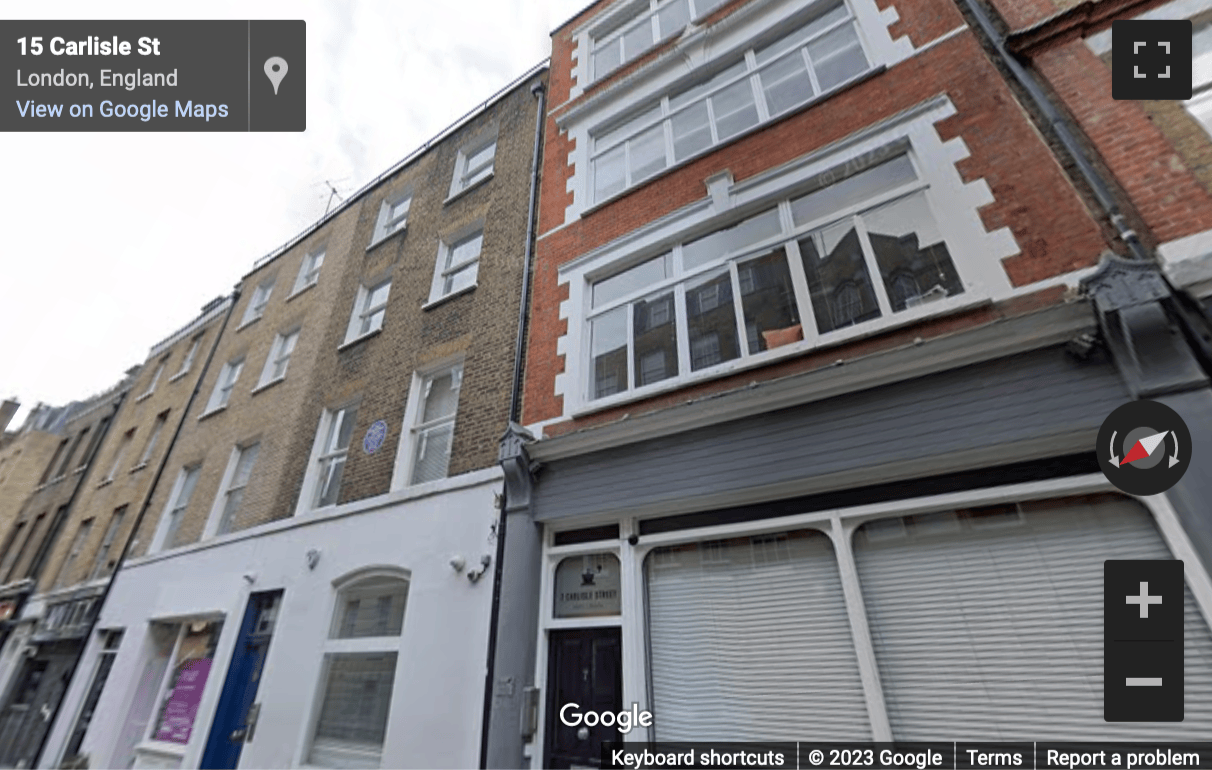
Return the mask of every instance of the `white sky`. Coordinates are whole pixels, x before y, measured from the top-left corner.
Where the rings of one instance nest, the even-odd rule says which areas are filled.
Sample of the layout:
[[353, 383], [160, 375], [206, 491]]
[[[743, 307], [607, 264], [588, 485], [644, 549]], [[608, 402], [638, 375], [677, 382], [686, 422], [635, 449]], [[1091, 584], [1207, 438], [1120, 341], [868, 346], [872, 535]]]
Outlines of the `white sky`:
[[325, 213], [330, 179], [343, 194], [350, 194], [549, 54], [550, 31], [589, 4], [589, 0], [401, 0], [382, 2], [335, 0], [239, 2], [22, 2], [3, 0], [0, 19], [304, 19], [307, 23], [307, 131], [298, 133], [0, 133], [0, 208], [4, 234], [0, 263], [0, 398], [17, 397], [23, 407], [9, 427], [17, 428], [37, 401], [60, 405], [111, 387], [128, 367], [144, 362], [149, 348], [194, 318], [204, 303], [228, 292], [256, 260], [293, 237]]

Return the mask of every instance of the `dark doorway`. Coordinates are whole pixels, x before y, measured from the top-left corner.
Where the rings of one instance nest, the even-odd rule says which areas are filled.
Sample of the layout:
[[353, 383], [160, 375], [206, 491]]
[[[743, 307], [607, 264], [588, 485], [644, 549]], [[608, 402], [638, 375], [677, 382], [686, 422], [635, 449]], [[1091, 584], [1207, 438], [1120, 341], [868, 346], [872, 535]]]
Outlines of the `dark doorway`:
[[622, 709], [621, 658], [621, 631], [618, 627], [551, 631], [549, 644], [548, 695], [546, 710], [546, 746], [544, 767], [554, 768], [600, 767], [602, 742], [621, 740], [622, 736], [614, 726], [567, 726], [559, 719], [559, 710], [567, 704], [575, 703], [579, 712], [617, 713]]
[[278, 591], [251, 594], [233, 654], [200, 767], [230, 770], [237, 767], [243, 745], [253, 740], [260, 704], [254, 704], [261, 675], [267, 655], [283, 593]]
[[36, 655], [26, 659], [18, 675], [9, 700], [0, 714], [0, 766], [22, 768], [34, 766], [42, 743], [69, 682], [70, 672], [78, 645], [73, 643], [53, 643], [40, 646]]

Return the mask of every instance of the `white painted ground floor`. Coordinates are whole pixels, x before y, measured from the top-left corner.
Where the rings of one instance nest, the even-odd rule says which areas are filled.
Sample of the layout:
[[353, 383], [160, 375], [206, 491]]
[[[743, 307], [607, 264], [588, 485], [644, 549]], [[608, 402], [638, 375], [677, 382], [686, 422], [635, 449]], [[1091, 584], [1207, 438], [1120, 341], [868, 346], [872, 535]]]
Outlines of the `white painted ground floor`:
[[[682, 528], [673, 516], [653, 527], [653, 519], [601, 516], [549, 524], [544, 539], [535, 680], [542, 693], [535, 733], [526, 749], [533, 768], [582, 765], [603, 740], [620, 740], [614, 729], [564, 725], [558, 710], [649, 710], [653, 727], [632, 729], [627, 741], [889, 741], [1202, 740], [1212, 733], [1212, 585], [1166, 496], [1126, 498], [1095, 473], [715, 525], [693, 518]], [[1164, 599], [1183, 603], [1186, 719], [1180, 723], [1114, 724], [1103, 721], [1103, 561], [1173, 559], [1185, 561], [1185, 593]], [[595, 662], [592, 677], [572, 676], [587, 659]]]
[[68, 753], [84, 754], [93, 768], [292, 767], [472, 767], [478, 765], [493, 571], [483, 560], [495, 553], [496, 496], [501, 490], [500, 471], [489, 469], [229, 535], [127, 563], [121, 570], [52, 729], [40, 766], [56, 768]]

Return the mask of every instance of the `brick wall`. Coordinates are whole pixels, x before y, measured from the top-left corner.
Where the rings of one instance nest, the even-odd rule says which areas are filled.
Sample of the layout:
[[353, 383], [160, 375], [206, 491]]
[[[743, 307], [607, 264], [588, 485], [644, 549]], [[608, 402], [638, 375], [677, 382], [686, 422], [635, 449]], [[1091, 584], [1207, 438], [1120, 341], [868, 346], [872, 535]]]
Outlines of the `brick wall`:
[[[737, 182], [821, 147], [938, 94], [947, 94], [958, 113], [937, 126], [942, 139], [962, 138], [972, 154], [957, 166], [965, 181], [985, 179], [995, 200], [979, 212], [988, 232], [1008, 226], [1024, 252], [1003, 262], [1011, 283], [1020, 286], [1093, 264], [1108, 244], [1076, 192], [1001, 77], [970, 33], [959, 34], [821, 103], [773, 123], [769, 127], [683, 165], [562, 227], [569, 174], [566, 151], [552, 123], [548, 121], [540, 239], [538, 245], [530, 346], [527, 365], [525, 422], [531, 423], [559, 417], [563, 399], [554, 394], [554, 378], [565, 366], [555, 347], [567, 324], [558, 318], [559, 303], [567, 298], [568, 288], [557, 284], [557, 266], [650, 221], [706, 196], [704, 178], [728, 168]], [[896, 4], [905, 24], [900, 28], [917, 42], [930, 32], [956, 25], [957, 16], [926, 0], [921, 0], [922, 20], [913, 22], [908, 4]], [[567, 60], [566, 42], [557, 33], [553, 61]], [[748, 379], [765, 379], [782, 370], [775, 367], [745, 373]], [[928, 334], [954, 328], [950, 322], [922, 327], [917, 333]], [[723, 380], [698, 387], [704, 393], [731, 387]], [[607, 413], [615, 415], [647, 407], [632, 404]], [[964, 316], [971, 325], [988, 320], [980, 313]], [[812, 367], [811, 355], [793, 365]], [[833, 350], [830, 361], [849, 353]]]

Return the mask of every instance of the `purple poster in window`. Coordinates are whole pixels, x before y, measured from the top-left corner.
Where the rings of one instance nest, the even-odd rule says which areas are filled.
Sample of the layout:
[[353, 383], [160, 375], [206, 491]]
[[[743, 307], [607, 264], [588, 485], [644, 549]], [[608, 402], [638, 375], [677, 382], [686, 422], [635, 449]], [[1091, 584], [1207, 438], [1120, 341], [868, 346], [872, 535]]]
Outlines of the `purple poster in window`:
[[180, 672], [174, 687], [170, 694], [161, 722], [154, 736], [155, 740], [167, 741], [182, 744], [188, 743], [212, 661], [211, 659], [198, 659], [187, 663]]

